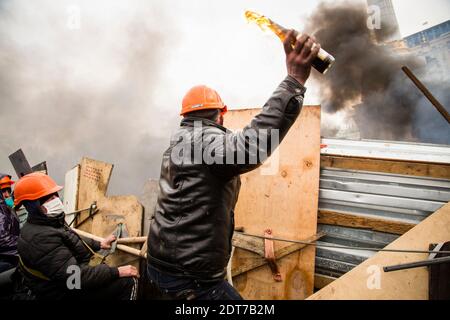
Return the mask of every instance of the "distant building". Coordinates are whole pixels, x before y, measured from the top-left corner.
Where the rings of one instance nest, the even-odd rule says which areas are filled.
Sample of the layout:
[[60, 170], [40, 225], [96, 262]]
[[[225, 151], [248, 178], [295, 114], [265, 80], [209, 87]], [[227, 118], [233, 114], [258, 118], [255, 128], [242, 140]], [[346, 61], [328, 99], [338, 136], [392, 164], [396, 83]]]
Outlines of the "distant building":
[[434, 78], [444, 81], [450, 80], [450, 20], [447, 21], [404, 38], [404, 42], [413, 54], [423, 58], [427, 68], [427, 74]]
[[439, 40], [443, 36], [450, 33], [450, 20], [437, 25], [421, 31], [406, 37], [404, 39], [407, 45], [411, 48], [419, 46], [423, 44], [431, 42], [434, 40]]
[[[399, 26], [392, 2], [392, 0], [367, 0], [368, 6], [376, 6], [380, 8], [381, 16], [381, 30], [375, 30], [375, 34], [378, 41], [383, 42], [389, 42], [399, 40], [402, 38], [400, 32]], [[388, 32], [389, 36], [385, 37]]]

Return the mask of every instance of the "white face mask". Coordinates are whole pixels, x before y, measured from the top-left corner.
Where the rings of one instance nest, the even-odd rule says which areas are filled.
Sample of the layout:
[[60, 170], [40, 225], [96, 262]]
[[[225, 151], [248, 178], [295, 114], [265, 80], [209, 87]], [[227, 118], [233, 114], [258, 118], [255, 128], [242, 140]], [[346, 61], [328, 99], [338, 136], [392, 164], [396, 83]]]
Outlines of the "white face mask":
[[50, 217], [55, 217], [59, 215], [64, 212], [64, 206], [60, 198], [57, 197], [53, 199], [49, 201], [48, 201], [42, 205], [47, 210], [46, 215]]

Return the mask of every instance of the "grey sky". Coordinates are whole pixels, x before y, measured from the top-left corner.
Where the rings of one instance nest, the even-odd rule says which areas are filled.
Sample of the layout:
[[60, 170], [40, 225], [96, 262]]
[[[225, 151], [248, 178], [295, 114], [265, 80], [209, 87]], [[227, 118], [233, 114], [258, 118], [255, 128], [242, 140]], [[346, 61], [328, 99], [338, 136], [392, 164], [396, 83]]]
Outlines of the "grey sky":
[[[412, 34], [450, 19], [450, 0], [429, 0], [425, 1], [421, 0], [393, 0], [393, 3], [399, 23], [402, 36], [405, 37]], [[424, 22], [428, 22], [428, 24], [424, 26]]]
[[[0, 73], [11, 72], [18, 75], [3, 74], [6, 82], [13, 81], [21, 89], [13, 93], [6, 87], [0, 93], [8, 98], [8, 103], [0, 101], [0, 115], [10, 126], [0, 128], [0, 172], [13, 172], [7, 156], [22, 146], [33, 164], [48, 159], [50, 170], [59, 183], [63, 183], [63, 174], [79, 161], [83, 155], [116, 164], [113, 182], [128, 175], [135, 177], [139, 176], [143, 180], [130, 179], [123, 188], [113, 188], [117, 191], [138, 193], [146, 178], [158, 176], [160, 154], [167, 143], [170, 132], [177, 124], [181, 98], [191, 86], [204, 83], [216, 89], [230, 108], [260, 107], [286, 74], [282, 44], [274, 35], [262, 33], [256, 26], [247, 24], [243, 16], [245, 9], [252, 9], [268, 16], [283, 25], [301, 30], [319, 1], [277, 0], [216, 1], [206, 0], [127, 1], [97, 0], [50, 0], [16, 1], [0, 0], [0, 41], [8, 51], [0, 52]], [[450, 0], [393, 0], [403, 36], [420, 31], [423, 21], [428, 21], [430, 26], [450, 19]], [[80, 29], [70, 30], [67, 26], [69, 15], [68, 8], [74, 5], [80, 9]], [[306, 103], [318, 103], [319, 92], [313, 82], [309, 82]], [[18, 109], [27, 111], [23, 116], [34, 118], [26, 127], [31, 132], [20, 130]], [[147, 57], [153, 60], [142, 67], [138, 62]], [[73, 103], [65, 105], [52, 105], [67, 101], [76, 98]], [[16, 134], [15, 139], [6, 139], [8, 133]], [[146, 31], [155, 35], [149, 38], [143, 35]], [[141, 148], [136, 154], [129, 147]], [[83, 131], [88, 136], [78, 135]]]

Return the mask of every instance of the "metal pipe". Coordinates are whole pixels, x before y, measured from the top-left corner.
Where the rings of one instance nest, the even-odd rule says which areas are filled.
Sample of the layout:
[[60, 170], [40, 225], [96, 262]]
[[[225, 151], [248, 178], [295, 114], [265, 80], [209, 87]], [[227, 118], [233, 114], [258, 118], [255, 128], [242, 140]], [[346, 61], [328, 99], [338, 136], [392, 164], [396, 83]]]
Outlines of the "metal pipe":
[[71, 215], [72, 215], [86, 211], [93, 210], [95, 210], [97, 208], [96, 205], [96, 201], [92, 203], [90, 207], [82, 209], [67, 213], [65, 213], [66, 216]]
[[[389, 272], [403, 270], [415, 268], [420, 267], [426, 267], [432, 265], [440, 264], [445, 263], [450, 263], [450, 256], [447, 257], [437, 258], [420, 261], [416, 262], [390, 266], [383, 267], [384, 272]], [[438, 252], [439, 254], [443, 252]]]
[[404, 66], [403, 65], [402, 69], [404, 72], [412, 81], [418, 88], [427, 98], [433, 105], [441, 114], [447, 121], [450, 125], [450, 115], [445, 108], [432, 94], [425, 86], [412, 72], [408, 67]]

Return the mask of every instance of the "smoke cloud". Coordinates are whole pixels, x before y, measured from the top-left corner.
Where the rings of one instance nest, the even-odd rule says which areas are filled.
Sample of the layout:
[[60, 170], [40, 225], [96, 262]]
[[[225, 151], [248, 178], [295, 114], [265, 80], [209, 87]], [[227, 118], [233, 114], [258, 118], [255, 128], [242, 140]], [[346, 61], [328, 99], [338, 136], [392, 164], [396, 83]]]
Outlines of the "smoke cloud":
[[[394, 29], [390, 25], [373, 32], [367, 26], [368, 15], [366, 2], [358, 1], [322, 2], [308, 20], [307, 31], [314, 34], [325, 49], [335, 56], [336, 60], [335, 64], [326, 75], [316, 79], [320, 86], [322, 105], [325, 111], [332, 113], [344, 110], [351, 113], [361, 133], [361, 138], [439, 143], [450, 143], [450, 129], [440, 115], [429, 102], [425, 100], [418, 90], [400, 69], [405, 64], [421, 78], [428, 74], [426, 83], [434, 94], [440, 97], [443, 105], [450, 103], [450, 98], [444, 86], [435, 84], [431, 70], [424, 69], [424, 62], [402, 50], [395, 50], [392, 45], [378, 44], [377, 39], [388, 39]], [[432, 130], [435, 134], [426, 134]]]
[[[31, 165], [47, 160], [50, 175], [62, 184], [65, 172], [85, 156], [115, 164], [109, 193], [116, 194], [140, 194], [147, 178], [158, 178], [162, 153], [168, 145], [170, 134], [179, 124], [178, 108], [182, 95], [190, 86], [205, 82], [217, 88], [233, 108], [260, 105], [284, 74], [282, 48], [261, 40], [243, 21], [242, 15], [247, 5], [239, 2], [221, 3], [202, 1], [163, 2], [139, 0], [122, 1], [102, 0], [20, 0], [0, 2], [0, 172], [13, 172], [7, 156], [22, 147]], [[324, 48], [336, 57], [336, 63], [327, 75], [316, 78], [323, 107], [327, 112], [351, 111], [363, 138], [450, 143], [450, 128], [400, 69], [401, 65], [408, 65], [446, 107], [450, 104], [450, 91], [447, 84], [434, 79], [432, 69], [422, 69], [418, 60], [397, 52], [387, 45], [377, 45], [368, 27], [365, 1], [340, 2], [320, 4], [309, 19], [307, 31], [315, 33]], [[288, 13], [282, 8], [300, 8], [304, 5], [292, 0], [273, 5], [274, 19]], [[389, 33], [383, 28], [377, 36], [381, 38]], [[263, 12], [272, 17], [269, 6]], [[203, 47], [207, 40], [208, 51], [198, 49]], [[264, 67], [271, 64], [276, 65], [273, 69]]]
[[[76, 6], [72, 5], [73, 1], [2, 1], [0, 5], [0, 108], [1, 121], [0, 132], [1, 167], [11, 168], [7, 156], [19, 148], [23, 149], [31, 165], [46, 160], [49, 168], [49, 172], [59, 183], [63, 183], [65, 172], [75, 165], [84, 156], [115, 164], [110, 193], [140, 193], [147, 178], [158, 176], [161, 154], [168, 143], [170, 127], [178, 123], [178, 117], [169, 118], [164, 111], [165, 106], [158, 99], [159, 81], [167, 43], [160, 24], [171, 25], [165, 13], [144, 1], [120, 2], [100, 1], [78, 1]], [[177, 104], [168, 97], [167, 103]]]

